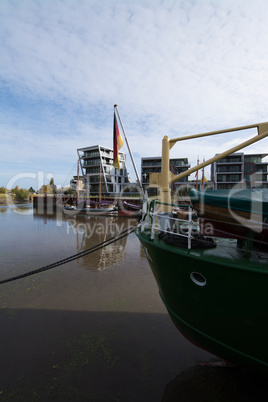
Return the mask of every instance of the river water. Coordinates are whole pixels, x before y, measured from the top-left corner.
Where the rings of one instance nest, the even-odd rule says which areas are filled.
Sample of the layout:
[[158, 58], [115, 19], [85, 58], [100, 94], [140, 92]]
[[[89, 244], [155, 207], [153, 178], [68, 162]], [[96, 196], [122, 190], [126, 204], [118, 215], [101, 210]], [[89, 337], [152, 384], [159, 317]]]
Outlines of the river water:
[[[238, 369], [222, 369], [196, 365], [201, 362], [207, 362], [215, 357], [189, 343], [174, 327], [159, 296], [157, 287], [145, 255], [135, 234], [131, 234], [93, 253], [47, 271], [1, 285], [0, 292], [1, 351], [0, 356], [1, 375], [0, 384], [0, 400], [13, 401], [19, 400], [28, 401], [159, 401], [222, 400], [227, 401], [252, 400], [258, 400], [258, 392], [264, 392], [266, 385], [258, 376], [250, 375], [251, 389], [245, 388], [245, 379], [248, 375]], [[94, 217], [67, 215], [60, 212], [56, 214], [36, 214], [30, 205], [0, 206], [1, 241], [0, 246], [0, 281], [53, 263], [87, 249], [104, 241], [127, 228], [136, 224], [137, 220], [121, 217]]]

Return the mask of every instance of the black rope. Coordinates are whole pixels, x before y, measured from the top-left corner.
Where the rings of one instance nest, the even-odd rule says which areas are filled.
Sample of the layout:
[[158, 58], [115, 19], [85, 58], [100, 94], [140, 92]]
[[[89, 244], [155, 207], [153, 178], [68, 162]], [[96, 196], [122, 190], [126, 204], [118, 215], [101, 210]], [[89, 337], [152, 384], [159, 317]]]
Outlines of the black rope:
[[135, 225], [124, 230], [120, 233], [111, 238], [100, 243], [90, 248], [78, 253], [56, 262], [40, 268], [31, 271], [23, 274], [18, 275], [14, 277], [8, 278], [0, 281], [0, 285], [6, 283], [10, 282], [30, 276], [39, 273], [46, 271], [59, 266], [75, 260], [96, 251], [121, 239], [128, 235], [134, 231], [137, 225]]

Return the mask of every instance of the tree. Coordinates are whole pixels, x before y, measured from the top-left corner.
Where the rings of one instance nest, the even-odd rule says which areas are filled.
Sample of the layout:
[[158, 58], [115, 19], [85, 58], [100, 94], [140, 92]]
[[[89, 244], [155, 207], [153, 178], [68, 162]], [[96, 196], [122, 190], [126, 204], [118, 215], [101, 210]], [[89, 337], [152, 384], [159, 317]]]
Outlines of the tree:
[[13, 195], [14, 193], [15, 199], [24, 199], [24, 200], [28, 199], [29, 195], [29, 194], [28, 190], [24, 189], [19, 189], [17, 185], [12, 191]]
[[5, 194], [6, 192], [6, 188], [2, 186], [1, 188], [0, 186], [0, 194]]
[[15, 188], [14, 187], [11, 191], [11, 193], [15, 195], [16, 193], [19, 189], [18, 185], [16, 185]]
[[58, 186], [54, 185], [54, 180], [55, 179], [51, 178], [50, 183], [49, 185], [43, 185], [38, 191], [39, 194], [45, 193], [48, 194], [56, 194], [57, 187]]
[[76, 191], [75, 190], [71, 190], [70, 187], [67, 187], [64, 192], [64, 195], [74, 195], [75, 196], [76, 195]]
[[28, 190], [29, 193], [35, 193], [36, 192], [31, 186]]
[[54, 184], [54, 180], [53, 176], [50, 180], [50, 182], [49, 186], [51, 190], [52, 191], [48, 191], [54, 194], [56, 194], [57, 190], [57, 186]]

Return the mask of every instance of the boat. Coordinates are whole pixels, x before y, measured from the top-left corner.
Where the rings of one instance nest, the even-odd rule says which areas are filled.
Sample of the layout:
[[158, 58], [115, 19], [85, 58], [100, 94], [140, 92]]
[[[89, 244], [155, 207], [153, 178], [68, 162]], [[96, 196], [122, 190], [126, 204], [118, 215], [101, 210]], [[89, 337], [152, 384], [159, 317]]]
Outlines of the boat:
[[109, 207], [98, 207], [94, 208], [90, 207], [88, 208], [84, 208], [83, 211], [84, 212], [88, 215], [97, 216], [97, 215], [101, 216], [110, 215], [117, 215], [118, 213], [118, 209], [113, 206]]
[[85, 214], [89, 216], [103, 216], [112, 215], [110, 216], [118, 215], [118, 210], [114, 205], [108, 206], [103, 205], [99, 204], [99, 206], [96, 202], [95, 207], [94, 207], [87, 205], [86, 206], [81, 208], [74, 206], [64, 206], [63, 211], [67, 214], [72, 215], [81, 214]]
[[[192, 205], [188, 205], [188, 215], [182, 219], [175, 217], [172, 211], [174, 206], [171, 202], [169, 184], [206, 166], [213, 162], [268, 136], [268, 122], [259, 124], [171, 139], [165, 136], [162, 145], [162, 169], [161, 174], [150, 176], [150, 183], [158, 185], [160, 189], [160, 197], [157, 201], [144, 200], [141, 220], [135, 232], [143, 247], [159, 289], [160, 296], [173, 322], [178, 329], [189, 341], [226, 361], [238, 366], [268, 374], [268, 350], [267, 346], [268, 332], [268, 300], [267, 296], [268, 280], [268, 247], [260, 247], [254, 241], [254, 228], [246, 228], [244, 237], [237, 235], [230, 226], [230, 235], [226, 237], [216, 237], [200, 230], [200, 218], [195, 222], [191, 216], [196, 213]], [[257, 135], [242, 143], [175, 177], [169, 173], [169, 149], [178, 141], [244, 130], [255, 128]], [[261, 216], [266, 220], [266, 195], [259, 204], [264, 212]], [[231, 202], [234, 206], [242, 200], [242, 193], [237, 201]], [[245, 201], [247, 209], [253, 204]], [[187, 205], [181, 205], [182, 210]]]
[[190, 193], [191, 200], [194, 208], [198, 213], [199, 217], [203, 220], [201, 227], [201, 233], [203, 234], [210, 224], [213, 236], [239, 238], [243, 239], [246, 235], [254, 237], [254, 241], [268, 246], [268, 189], [256, 189], [215, 190], [201, 191], [192, 189]]
[[118, 215], [118, 209], [112, 202], [108, 201], [102, 201], [101, 196], [101, 190], [102, 168], [100, 164], [99, 192], [99, 200], [97, 201], [85, 200], [79, 201], [79, 164], [78, 162], [77, 175], [78, 179], [77, 180], [77, 205], [63, 205], [63, 211], [67, 214], [72, 215], [81, 214], [85, 214], [89, 216], [105, 216], [110, 215], [108, 216]]
[[129, 203], [125, 201], [123, 201], [123, 206], [125, 210], [134, 211], [139, 211], [140, 213], [141, 207], [142, 206], [138, 205]]
[[132, 204], [125, 201], [123, 201], [123, 202], [119, 204], [119, 215], [121, 216], [137, 218], [140, 216], [141, 212], [141, 205]]

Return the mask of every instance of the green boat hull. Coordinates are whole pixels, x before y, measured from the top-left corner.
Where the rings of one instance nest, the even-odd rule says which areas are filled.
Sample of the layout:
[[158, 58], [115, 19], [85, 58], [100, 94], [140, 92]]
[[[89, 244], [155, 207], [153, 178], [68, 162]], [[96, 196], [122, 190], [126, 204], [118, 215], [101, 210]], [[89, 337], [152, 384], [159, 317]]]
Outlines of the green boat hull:
[[228, 209], [235, 211], [241, 211], [247, 213], [259, 215], [262, 221], [268, 221], [268, 189], [249, 189], [227, 190], [212, 190], [200, 191], [193, 189], [190, 191], [191, 201], [199, 204], [203, 203], [205, 205], [211, 205], [216, 208], [218, 207]]
[[255, 243], [263, 244], [268, 246], [268, 189], [258, 189], [228, 190], [218, 190], [200, 191], [192, 189], [190, 193], [191, 201], [195, 210], [198, 214], [199, 218], [202, 218], [201, 233], [205, 235], [208, 229], [210, 230], [210, 235], [222, 237], [244, 238], [246, 236], [251, 236]]
[[267, 296], [268, 272], [268, 258], [265, 252], [261, 260], [253, 256], [245, 258], [243, 254], [234, 247], [234, 240], [226, 239], [219, 239], [220, 243], [216, 249], [208, 250], [188, 250], [166, 244], [157, 237], [151, 241], [149, 231], [142, 232], [139, 227], [135, 232], [143, 246], [159, 289], [160, 295], [174, 323], [184, 336], [198, 346], [220, 357], [237, 365], [268, 372], [268, 300]]

